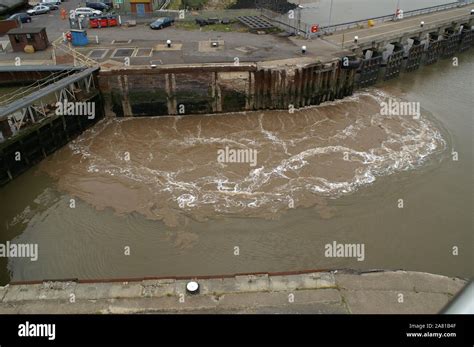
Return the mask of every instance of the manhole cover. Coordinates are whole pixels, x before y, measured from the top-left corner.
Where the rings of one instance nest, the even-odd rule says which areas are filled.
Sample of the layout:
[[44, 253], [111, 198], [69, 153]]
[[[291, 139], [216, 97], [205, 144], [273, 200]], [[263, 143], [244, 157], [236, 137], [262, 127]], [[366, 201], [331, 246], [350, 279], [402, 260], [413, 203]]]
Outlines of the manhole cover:
[[133, 54], [135, 50], [134, 48], [118, 48], [120, 49], [116, 49], [113, 54], [112, 57], [131, 57]]

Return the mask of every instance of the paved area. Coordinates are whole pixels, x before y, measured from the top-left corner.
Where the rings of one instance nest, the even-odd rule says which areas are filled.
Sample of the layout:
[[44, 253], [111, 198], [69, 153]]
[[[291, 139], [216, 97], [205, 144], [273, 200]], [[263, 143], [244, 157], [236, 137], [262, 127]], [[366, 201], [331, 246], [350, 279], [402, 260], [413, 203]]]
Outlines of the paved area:
[[297, 313], [301, 314], [316, 313], [324, 314], [333, 313], [353, 314], [372, 313], [390, 314], [395, 313], [437, 313], [464, 287], [466, 280], [424, 273], [400, 271], [360, 273], [335, 271], [281, 276], [251, 275], [199, 280], [200, 293], [196, 295], [186, 294], [185, 287], [187, 280], [166, 279], [131, 282], [109, 283], [46, 282], [40, 284], [0, 286], [0, 313], [10, 314], [21, 313], [29, 314], [46, 313], [218, 313], [240, 313], [244, 314], [263, 313]]
[[424, 28], [433, 28], [442, 23], [471, 17], [470, 13], [471, 9], [474, 9], [473, 5], [462, 7], [434, 13], [412, 17], [393, 22], [392, 21], [379, 24], [371, 28], [355, 29], [347, 30], [324, 38], [329, 42], [332, 43], [338, 47], [349, 47], [353, 42], [354, 36], [358, 36], [360, 43], [376, 41], [385, 39], [389, 37], [395, 37], [405, 33], [414, 32], [420, 29], [420, 22], [425, 21]]
[[[144, 47], [154, 48], [158, 45], [164, 45], [167, 40], [172, 40], [174, 49], [153, 51], [152, 59], [144, 59], [131, 55], [130, 64], [135, 65], [150, 64], [150, 60], [158, 61], [163, 64], [194, 63], [233, 62], [236, 57], [241, 61], [255, 61], [281, 59], [300, 56], [299, 49], [289, 39], [272, 35], [260, 35], [244, 32], [215, 32], [178, 29], [171, 27], [160, 30], [151, 30], [148, 25], [149, 20], [145, 20], [145, 23], [140, 23], [133, 27], [126, 26], [97, 29], [87, 29], [90, 43], [86, 49], [77, 48], [82, 53], [88, 54], [92, 49], [100, 47], [108, 49], [107, 53], [97, 61], [102, 62], [111, 59], [123, 62], [124, 58], [114, 58], [113, 54], [116, 48], [121, 47], [137, 48]], [[50, 41], [56, 40], [69, 30], [69, 21], [60, 19], [60, 10], [55, 10], [49, 14], [34, 16], [32, 23], [25, 23], [23, 27], [47, 27], [47, 34]], [[38, 52], [33, 54], [17, 53], [7, 53], [0, 56], [1, 61], [12, 62], [17, 55], [25, 61], [52, 59], [51, 47], [47, 52]], [[80, 6], [81, 0], [69, 0], [62, 3], [61, 7], [69, 11]], [[207, 45], [212, 40], [218, 40], [224, 43], [217, 48], [205, 50], [199, 48]], [[112, 43], [130, 40], [129, 44]], [[4, 36], [0, 40], [5, 40]], [[176, 49], [177, 45], [181, 49]]]
[[[190, 31], [172, 27], [161, 30], [151, 30], [146, 23], [140, 23], [135, 27], [118, 27], [98, 29], [88, 29], [90, 44], [85, 48], [75, 48], [85, 55], [91, 57], [101, 63], [124, 64], [126, 60], [129, 65], [219, 63], [234, 63], [237, 57], [241, 62], [256, 62], [303, 58], [308, 57], [322, 61], [328, 61], [345, 54], [342, 48], [343, 41], [346, 49], [350, 47], [355, 35], [359, 36], [360, 43], [386, 39], [392, 35], [399, 36], [401, 32], [410, 32], [410, 30], [419, 30], [419, 23], [423, 19], [426, 28], [451, 20], [470, 17], [469, 12], [473, 5], [405, 19], [395, 22], [387, 22], [371, 28], [355, 29], [318, 39], [308, 40], [296, 37], [287, 38], [274, 35], [260, 35], [243, 32], [211, 32], [195, 30]], [[33, 22], [24, 24], [25, 27], [46, 26], [49, 39], [53, 41], [60, 37], [69, 30], [69, 21], [60, 19], [60, 11], [53, 11], [48, 15], [33, 16]], [[16, 57], [21, 57], [23, 65], [41, 61], [41, 64], [54, 64], [52, 48], [32, 54], [8, 52], [0, 55], [0, 64], [13, 65]], [[81, 0], [70, 0], [62, 3], [61, 7], [70, 10], [80, 6]], [[165, 44], [166, 40], [172, 40], [172, 48], [167, 48]], [[210, 41], [219, 41], [219, 47], [212, 47]], [[306, 55], [301, 52], [301, 46], [307, 46]], [[153, 49], [147, 53], [146, 48]]]

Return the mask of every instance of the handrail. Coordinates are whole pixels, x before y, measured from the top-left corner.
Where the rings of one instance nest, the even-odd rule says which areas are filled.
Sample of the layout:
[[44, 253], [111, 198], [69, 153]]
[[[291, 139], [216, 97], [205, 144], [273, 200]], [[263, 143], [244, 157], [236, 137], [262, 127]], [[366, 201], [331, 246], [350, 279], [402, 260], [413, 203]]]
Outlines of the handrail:
[[[392, 20], [396, 20], [395, 14], [387, 15], [360, 20], [337, 24], [335, 25], [321, 27], [320, 30], [325, 33], [327, 33], [357, 27], [358, 25], [367, 23], [367, 21], [372, 20], [376, 22], [383, 22]], [[458, 1], [447, 4], [433, 6], [415, 10], [407, 11], [403, 13], [404, 18], [425, 14], [446, 10], [458, 7], [462, 7], [474, 3], [474, 0], [469, 0], [462, 2]]]
[[74, 56], [75, 60], [78, 60], [83, 66], [88, 67], [94, 67], [99, 65], [100, 64], [96, 61], [92, 59], [77, 51], [68, 45], [67, 46], [64, 42], [64, 38], [60, 37], [58, 39], [52, 42], [53, 47], [57, 49], [59, 49], [66, 53]]
[[[310, 25], [301, 19], [301, 14], [298, 14], [298, 19], [288, 20], [286, 16], [265, 8], [260, 8], [261, 15], [272, 21], [290, 28], [294, 31], [302, 34], [311, 36], [331, 33], [332, 32], [354, 28], [367, 23], [367, 21], [371, 20], [378, 23], [384, 23], [382, 22], [397, 20], [396, 15], [392, 14], [348, 22], [326, 26], [320, 26], [318, 33], [309, 33]], [[446, 4], [433, 6], [428, 7], [404, 12], [402, 17], [407, 18], [419, 15], [437, 12], [454, 8], [461, 7], [474, 3], [474, 0], [465, 0], [463, 1], [457, 1]], [[304, 11], [304, 8], [303, 8], [298, 11]]]
[[70, 74], [72, 70], [64, 70], [66, 71], [61, 71], [53, 74], [37, 81], [27, 86], [18, 89], [10, 93], [0, 96], [0, 107], [8, 104], [14, 100], [18, 99], [35, 91], [40, 89], [49, 84], [54, 83], [58, 80]]

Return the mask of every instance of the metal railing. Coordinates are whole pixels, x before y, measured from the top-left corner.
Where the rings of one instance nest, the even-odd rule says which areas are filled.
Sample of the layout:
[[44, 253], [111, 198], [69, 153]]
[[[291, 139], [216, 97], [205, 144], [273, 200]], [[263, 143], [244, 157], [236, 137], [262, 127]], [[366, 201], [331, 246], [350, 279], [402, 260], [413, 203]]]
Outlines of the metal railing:
[[289, 16], [289, 13], [281, 14], [265, 8], [259, 9], [260, 15], [271, 21], [274, 25], [285, 31], [296, 34], [301, 34], [305, 35], [306, 33], [310, 32], [310, 25], [306, 23], [301, 20], [301, 10], [295, 10], [292, 17]]
[[74, 64], [85, 67], [94, 67], [99, 65], [98, 62], [83, 54], [74, 49], [70, 44], [65, 42], [64, 38], [60, 37], [51, 43], [55, 49], [60, 50], [67, 54], [72, 56], [74, 59]]
[[[265, 8], [261, 8], [260, 12], [262, 16], [272, 21], [277, 26], [289, 32], [297, 34], [301, 34], [309, 37], [332, 33], [332, 32], [341, 31], [366, 25], [369, 20], [373, 20], [374, 24], [397, 20], [395, 13], [387, 15], [343, 23], [321, 27], [317, 33], [311, 33], [311, 25], [301, 20], [301, 12], [305, 9], [296, 9], [292, 18], [287, 13], [283, 15]], [[474, 0], [465, 0], [463, 1], [457, 1], [446, 4], [433, 6], [425, 8], [403, 12], [403, 19], [407, 18], [427, 14], [465, 6], [474, 3]]]
[[[395, 13], [388, 15], [364, 19], [362, 20], [348, 22], [335, 25], [327, 26], [320, 28], [321, 33], [326, 34], [337, 31], [341, 31], [366, 25], [369, 20], [373, 20], [375, 24], [390, 21], [398, 20]], [[458, 1], [446, 4], [434, 6], [429, 7], [410, 11], [403, 12], [403, 19], [416, 16], [437, 12], [468, 5], [474, 3], [474, 0], [468, 0], [466, 1]]]
[[122, 23], [128, 20], [134, 20], [138, 23], [143, 22], [150, 22], [154, 19], [161, 17], [170, 17], [180, 21], [193, 21], [197, 18], [211, 18], [215, 17], [220, 19], [227, 18], [232, 20], [240, 16], [249, 16], [253, 15], [256, 16], [260, 15], [260, 11], [256, 9], [243, 9], [211, 10], [190, 11], [186, 10], [183, 12], [179, 10], [168, 10], [158, 10], [151, 12], [147, 12], [140, 15], [139, 14], [126, 11], [113, 11], [117, 14], [121, 16]]

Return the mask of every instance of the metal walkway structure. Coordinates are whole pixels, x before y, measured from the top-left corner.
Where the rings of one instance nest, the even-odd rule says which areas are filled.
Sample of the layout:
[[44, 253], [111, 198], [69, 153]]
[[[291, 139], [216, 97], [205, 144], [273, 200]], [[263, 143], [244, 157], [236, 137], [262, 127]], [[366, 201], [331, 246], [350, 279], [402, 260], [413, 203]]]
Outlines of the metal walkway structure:
[[79, 101], [78, 93], [85, 91], [85, 95], [90, 94], [91, 90], [96, 87], [94, 81], [94, 74], [100, 67], [91, 67], [84, 70], [62, 78], [56, 81], [46, 84], [50, 79], [44, 82], [45, 85], [23, 97], [10, 102], [6, 105], [0, 106], [0, 121], [10, 118], [14, 123], [17, 131], [20, 131], [27, 118], [33, 123], [45, 118], [51, 110], [48, 109], [41, 100], [48, 95], [55, 94], [55, 102], [75, 101]]
[[99, 69], [99, 63], [92, 59], [74, 50], [71, 45], [66, 43], [62, 37], [52, 42], [54, 48], [74, 57], [74, 66], [35, 66], [1, 67], [0, 72], [27, 72], [38, 71], [49, 72], [49, 75], [27, 86], [18, 89], [12, 92], [0, 96], [0, 121], [9, 120], [15, 125], [15, 133], [20, 131], [27, 121], [33, 124], [47, 117], [52, 111], [49, 106], [44, 104], [43, 99], [54, 94], [54, 101], [62, 103], [66, 101], [79, 101], [78, 93], [85, 95], [91, 94], [91, 90], [96, 89], [94, 79], [94, 75]]
[[[474, 9], [474, 5], [469, 5], [447, 10], [399, 20], [395, 21], [386, 22], [372, 28], [352, 29], [345, 30], [339, 33], [324, 37], [325, 40], [343, 48], [350, 48], [354, 46], [370, 46], [374, 42], [385, 41], [397, 38], [402, 34], [406, 36], [414, 36], [431, 31], [443, 26], [451, 27], [453, 23], [467, 23], [474, 19], [474, 15], [469, 12]], [[358, 42], [354, 43], [354, 36], [358, 36]], [[419, 23], [424, 22], [423, 26]]]

